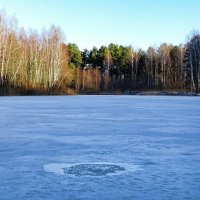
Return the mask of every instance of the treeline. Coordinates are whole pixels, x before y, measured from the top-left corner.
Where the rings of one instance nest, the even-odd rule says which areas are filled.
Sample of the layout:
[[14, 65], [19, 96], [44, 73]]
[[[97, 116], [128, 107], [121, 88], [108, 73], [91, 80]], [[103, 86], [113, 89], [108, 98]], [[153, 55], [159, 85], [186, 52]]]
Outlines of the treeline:
[[58, 27], [52, 26], [49, 30], [45, 30], [39, 34], [34, 30], [26, 31], [22, 28], [18, 28], [16, 19], [12, 18], [7, 18], [4, 13], [0, 13], [0, 94], [53, 94], [68, 93], [72, 92], [79, 93], [91, 93], [123, 91], [146, 90], [191, 91], [199, 92], [200, 82], [200, 34], [195, 34], [187, 44], [176, 46], [169, 44], [162, 44], [158, 47], [149, 47], [146, 52], [141, 49], [135, 49], [131, 46], [127, 46], [112, 44], [108, 46], [103, 46], [98, 49], [95, 47], [91, 50], [86, 50], [80, 51], [76, 44], [65, 44], [62, 32]]

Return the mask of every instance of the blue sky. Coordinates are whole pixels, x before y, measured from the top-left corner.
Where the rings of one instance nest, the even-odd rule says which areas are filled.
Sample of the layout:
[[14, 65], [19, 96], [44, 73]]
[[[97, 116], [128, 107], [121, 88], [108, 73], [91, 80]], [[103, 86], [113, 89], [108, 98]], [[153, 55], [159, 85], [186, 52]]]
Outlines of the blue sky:
[[18, 19], [20, 26], [24, 26], [26, 29], [31, 28], [40, 30], [44, 27], [48, 27], [53, 24], [60, 26], [66, 37], [66, 42], [75, 42], [81, 49], [86, 48], [91, 48], [94, 46], [100, 47], [102, 45], [107, 45], [112, 42], [113, 43], [127, 45], [131, 44], [137, 48], [142, 47], [145, 51], [148, 46], [157, 44], [158, 45], [163, 42], [175, 44], [184, 43], [188, 34], [193, 30], [200, 30], [200, 0], [0, 0], [0, 9], [6, 9], [7, 15], [11, 15], [15, 14]]

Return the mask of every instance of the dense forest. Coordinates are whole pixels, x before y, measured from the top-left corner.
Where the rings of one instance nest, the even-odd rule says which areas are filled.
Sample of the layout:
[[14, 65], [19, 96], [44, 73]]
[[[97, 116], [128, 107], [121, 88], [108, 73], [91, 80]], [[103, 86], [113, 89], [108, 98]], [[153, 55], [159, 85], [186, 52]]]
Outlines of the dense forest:
[[95, 47], [91, 50], [86, 50], [80, 51], [76, 44], [66, 44], [62, 32], [59, 27], [53, 26], [48, 30], [43, 30], [40, 34], [36, 31], [30, 30], [26, 31], [22, 28], [18, 28], [17, 21], [15, 18], [8, 18], [2, 11], [0, 14], [0, 95], [23, 94], [59, 94], [82, 93], [95, 93], [151, 90], [152, 91], [189, 91], [200, 92], [200, 36], [198, 33], [194, 34], [186, 44], [177, 46], [170, 44], [163, 43], [158, 47], [149, 47], [147, 51], [140, 49], [136, 49], [131, 46], [127, 46], [112, 44], [98, 48]]

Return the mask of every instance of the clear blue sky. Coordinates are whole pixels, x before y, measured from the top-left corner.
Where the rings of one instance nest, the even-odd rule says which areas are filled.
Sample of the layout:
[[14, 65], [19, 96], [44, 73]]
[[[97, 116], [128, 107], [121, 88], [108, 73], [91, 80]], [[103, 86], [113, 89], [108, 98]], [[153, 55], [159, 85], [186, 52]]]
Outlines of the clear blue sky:
[[20, 26], [35, 28], [41, 30], [43, 26], [48, 27], [52, 24], [60, 26], [66, 37], [66, 42], [74, 42], [82, 49], [86, 47], [91, 48], [94, 46], [100, 47], [102, 45], [106, 45], [110, 43], [114, 43], [126, 45], [130, 44], [138, 48], [142, 47], [145, 51], [148, 46], [156, 44], [158, 45], [163, 42], [171, 43], [175, 44], [184, 43], [188, 34], [193, 30], [200, 30], [200, 0], [0, 0], [0, 9], [5, 8], [9, 16], [15, 14], [18, 19]]

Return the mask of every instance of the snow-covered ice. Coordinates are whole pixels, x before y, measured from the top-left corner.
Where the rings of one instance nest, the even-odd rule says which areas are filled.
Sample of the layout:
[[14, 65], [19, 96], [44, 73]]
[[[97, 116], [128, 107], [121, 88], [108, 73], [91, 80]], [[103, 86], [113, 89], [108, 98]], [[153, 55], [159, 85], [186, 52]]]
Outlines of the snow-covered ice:
[[19, 200], [55, 199], [62, 200], [95, 200], [131, 200], [136, 199], [171, 200], [187, 199], [200, 200], [200, 97], [141, 96], [54, 96], [34, 97], [0, 97], [0, 199], [5, 200]]

